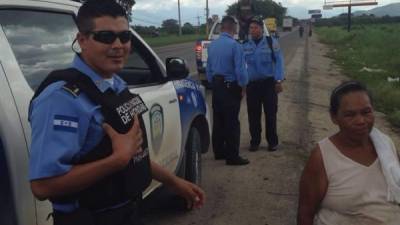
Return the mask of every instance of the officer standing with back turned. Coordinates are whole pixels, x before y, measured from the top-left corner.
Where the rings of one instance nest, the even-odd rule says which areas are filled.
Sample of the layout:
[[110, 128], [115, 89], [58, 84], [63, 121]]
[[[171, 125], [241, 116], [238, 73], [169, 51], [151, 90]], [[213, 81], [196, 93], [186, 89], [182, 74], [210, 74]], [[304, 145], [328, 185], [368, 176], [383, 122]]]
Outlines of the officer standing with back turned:
[[29, 177], [33, 194], [40, 200], [48, 199], [52, 202], [54, 225], [142, 225], [138, 211], [142, 193], [149, 185], [153, 178], [168, 186], [186, 199], [191, 206], [200, 207], [204, 202], [204, 193], [199, 187], [174, 175], [150, 159], [145, 127], [142, 115], [148, 109], [139, 95], [130, 92], [126, 84], [116, 73], [122, 69], [131, 49], [132, 34], [129, 29], [128, 19], [125, 10], [113, 0], [87, 0], [79, 9], [76, 20], [78, 27], [76, 38], [81, 50], [75, 57], [70, 68], [54, 71], [42, 82], [31, 101], [29, 116], [32, 129], [32, 140], [30, 151]]
[[244, 52], [248, 68], [249, 80], [247, 87], [247, 105], [249, 126], [251, 138], [249, 151], [257, 151], [261, 141], [261, 113], [263, 107], [265, 115], [266, 138], [268, 143], [268, 151], [276, 151], [278, 147], [277, 124], [278, 95], [282, 90], [282, 83], [284, 76], [283, 65], [284, 67], [283, 57], [277, 40], [269, 36], [263, 36], [263, 21], [258, 18], [253, 18], [250, 22], [249, 29], [249, 33], [251, 37], [248, 41], [243, 44]]
[[247, 72], [245, 68], [244, 56], [241, 45], [233, 38], [236, 30], [236, 25], [235, 20], [231, 17], [227, 16], [222, 19], [221, 34], [219, 38], [211, 43], [208, 49], [207, 72], [207, 79], [212, 84], [213, 98], [212, 96], [213, 118], [213, 125], [212, 140], [214, 155], [216, 160], [225, 159], [227, 165], [244, 165], [249, 163], [249, 161], [239, 156], [240, 132], [240, 124], [238, 116], [240, 111], [241, 99], [248, 81]]

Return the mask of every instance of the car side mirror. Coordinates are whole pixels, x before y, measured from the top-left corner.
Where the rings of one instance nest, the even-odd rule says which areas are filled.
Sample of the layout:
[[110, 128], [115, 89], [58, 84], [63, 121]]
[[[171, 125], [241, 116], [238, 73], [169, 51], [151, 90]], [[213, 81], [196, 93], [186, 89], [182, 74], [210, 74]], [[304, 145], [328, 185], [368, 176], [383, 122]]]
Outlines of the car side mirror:
[[176, 57], [170, 57], [166, 59], [166, 65], [167, 77], [172, 80], [181, 79], [188, 77], [189, 73], [189, 71], [184, 60], [180, 58]]

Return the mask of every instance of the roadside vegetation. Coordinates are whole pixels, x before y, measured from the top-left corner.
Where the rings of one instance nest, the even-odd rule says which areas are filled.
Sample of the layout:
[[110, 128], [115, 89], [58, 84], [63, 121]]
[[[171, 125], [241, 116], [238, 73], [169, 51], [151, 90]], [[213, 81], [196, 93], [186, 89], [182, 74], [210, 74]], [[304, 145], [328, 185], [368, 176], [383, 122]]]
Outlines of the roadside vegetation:
[[333, 46], [330, 55], [342, 69], [344, 74], [353, 79], [358, 80], [366, 84], [371, 91], [375, 101], [374, 103], [377, 110], [384, 112], [395, 126], [400, 127], [400, 45], [400, 23], [390, 23], [388, 24], [356, 25], [352, 27], [351, 32], [347, 32], [346, 27], [342, 26], [328, 27], [318, 27], [316, 31], [321, 42]]
[[179, 36], [177, 35], [164, 35], [156, 37], [146, 36], [142, 36], [145, 40], [151, 47], [155, 47], [173, 44], [175, 44], [187, 42], [193, 42], [199, 39], [204, 39], [205, 37], [205, 35], [199, 34], [200, 35], [194, 34], [188, 34], [186, 35]]
[[206, 29], [206, 25], [202, 24], [199, 26], [194, 26], [188, 22], [184, 23], [181, 29], [182, 34], [183, 35], [179, 36], [179, 25], [177, 20], [173, 19], [167, 19], [162, 22], [161, 27], [152, 26], [134, 25], [132, 27], [146, 41], [151, 47], [155, 47], [173, 44], [188, 42], [193, 42], [199, 39], [203, 39], [207, 36], [205, 35]]

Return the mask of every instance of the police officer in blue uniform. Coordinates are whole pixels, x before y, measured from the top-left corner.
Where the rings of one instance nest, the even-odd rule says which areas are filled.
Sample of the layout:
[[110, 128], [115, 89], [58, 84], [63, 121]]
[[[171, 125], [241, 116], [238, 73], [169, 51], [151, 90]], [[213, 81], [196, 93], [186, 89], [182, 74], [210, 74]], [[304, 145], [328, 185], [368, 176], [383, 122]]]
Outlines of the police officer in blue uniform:
[[235, 21], [232, 17], [226, 16], [222, 20], [221, 34], [219, 38], [213, 41], [208, 48], [208, 53], [207, 68], [206, 72], [208, 81], [212, 84], [212, 89], [213, 95], [212, 99], [213, 115], [213, 123], [212, 142], [215, 159], [225, 159], [227, 165], [244, 165], [249, 163], [249, 161], [239, 156], [240, 132], [240, 124], [238, 116], [240, 111], [241, 99], [248, 81], [243, 52], [241, 45], [233, 38], [236, 30], [236, 25]]
[[249, 31], [251, 38], [243, 44], [244, 51], [249, 77], [249, 83], [247, 86], [247, 105], [249, 126], [251, 138], [249, 151], [257, 151], [261, 141], [261, 113], [263, 107], [265, 115], [266, 138], [268, 143], [268, 151], [276, 151], [278, 146], [277, 125], [278, 95], [282, 90], [282, 82], [284, 79], [284, 63], [282, 53], [277, 40], [271, 37], [267, 37], [263, 35], [263, 20], [254, 17], [250, 22]]
[[52, 72], [40, 85], [31, 101], [29, 114], [32, 130], [32, 141], [30, 151], [29, 177], [33, 194], [40, 200], [49, 199], [52, 203], [54, 224], [59, 225], [112, 225], [134, 225], [141, 224], [138, 212], [138, 206], [143, 192], [148, 186], [153, 178], [169, 186], [188, 201], [189, 206], [200, 207], [204, 202], [204, 193], [199, 187], [172, 174], [150, 159], [145, 128], [142, 116], [148, 109], [139, 95], [130, 93], [125, 82], [115, 73], [122, 69], [131, 49], [132, 32], [130, 32], [126, 13], [114, 0], [88, 0], [80, 8], [76, 19], [79, 31], [76, 37], [82, 52], [76, 55], [70, 68]]

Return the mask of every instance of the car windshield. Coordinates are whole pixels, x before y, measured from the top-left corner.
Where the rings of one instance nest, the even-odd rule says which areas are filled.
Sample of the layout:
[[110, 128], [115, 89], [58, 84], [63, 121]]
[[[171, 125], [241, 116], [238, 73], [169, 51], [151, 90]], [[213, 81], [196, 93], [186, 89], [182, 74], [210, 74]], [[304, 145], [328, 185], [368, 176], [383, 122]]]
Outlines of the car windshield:
[[68, 67], [71, 63], [74, 53], [71, 48], [71, 45], [77, 32], [76, 24], [72, 15], [68, 14], [40, 11], [16, 10], [0, 10], [0, 22], [22, 71], [28, 83], [32, 89], [36, 89], [39, 84], [48, 74], [51, 70], [64, 68]]

